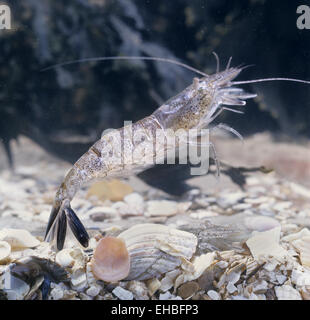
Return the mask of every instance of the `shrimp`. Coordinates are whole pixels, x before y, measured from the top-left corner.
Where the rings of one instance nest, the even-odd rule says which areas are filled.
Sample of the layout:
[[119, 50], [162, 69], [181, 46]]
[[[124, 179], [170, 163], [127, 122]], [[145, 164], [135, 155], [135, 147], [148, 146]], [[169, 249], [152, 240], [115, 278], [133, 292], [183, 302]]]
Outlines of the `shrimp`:
[[[309, 84], [309, 81], [287, 78], [272, 78], [243, 81], [233, 81], [245, 67], [230, 67], [231, 57], [224, 71], [219, 71], [219, 58], [214, 54], [217, 60], [217, 72], [209, 75], [179, 62], [167, 59], [150, 57], [110, 57], [94, 58], [90, 60], [132, 59], [157, 60], [177, 64], [200, 74], [202, 78], [194, 78], [193, 83], [161, 106], [149, 116], [129, 126], [125, 126], [119, 129], [111, 131], [105, 134], [84, 154], [79, 158], [68, 173], [57, 191], [47, 226], [45, 237], [46, 241], [56, 241], [57, 249], [61, 250], [64, 245], [68, 225], [75, 236], [82, 246], [87, 247], [89, 240], [87, 231], [71, 207], [70, 203], [78, 190], [86, 183], [111, 177], [125, 176], [145, 170], [157, 156], [156, 152], [151, 152], [155, 138], [156, 130], [160, 130], [164, 132], [169, 129], [176, 131], [180, 129], [187, 130], [208, 128], [211, 123], [225, 110], [242, 113], [230, 106], [246, 106], [246, 100], [257, 96], [253, 93], [248, 93], [235, 85], [258, 82], [280, 80], [301, 82]], [[234, 129], [224, 124], [220, 124], [212, 128], [217, 128], [227, 130], [241, 138], [243, 137]], [[145, 152], [140, 152], [132, 161], [132, 156], [143, 142]], [[219, 165], [213, 144], [209, 142], [214, 154], [214, 159], [219, 173]], [[167, 151], [170, 147], [163, 143], [161, 151]], [[89, 60], [85, 59], [61, 64], [62, 65]], [[145, 139], [134, 140], [135, 136], [141, 136]]]

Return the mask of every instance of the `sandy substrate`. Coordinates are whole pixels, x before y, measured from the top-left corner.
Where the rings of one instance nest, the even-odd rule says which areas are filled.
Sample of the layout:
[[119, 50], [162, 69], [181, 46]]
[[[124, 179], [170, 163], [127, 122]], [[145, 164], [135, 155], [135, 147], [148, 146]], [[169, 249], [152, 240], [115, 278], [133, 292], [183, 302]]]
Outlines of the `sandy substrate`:
[[[135, 177], [125, 181], [114, 180], [106, 182], [98, 182], [82, 189], [72, 202], [72, 206], [89, 232], [90, 240], [87, 250], [80, 246], [69, 233], [64, 250], [57, 253], [49, 244], [42, 241], [55, 193], [70, 165], [53, 157], [26, 138], [22, 137], [19, 145], [14, 144], [15, 173], [8, 171], [3, 151], [0, 155], [0, 299], [114, 299], [206, 299], [310, 299], [310, 193], [308, 179], [310, 172], [310, 156], [309, 145], [297, 146], [287, 143], [274, 143], [266, 133], [246, 139], [243, 148], [240, 141], [221, 139], [216, 143], [219, 156], [222, 160], [236, 166], [266, 166], [275, 170], [267, 174], [259, 172], [248, 174], [244, 191], [223, 174], [218, 182], [212, 175], [191, 179], [190, 184], [195, 188], [179, 199], [173, 198], [162, 192], [151, 188]], [[130, 271], [126, 278], [112, 284], [96, 278], [92, 270], [92, 257], [99, 240], [106, 236], [119, 237], [125, 241], [130, 258]], [[40, 270], [31, 283], [17, 273], [8, 285], [7, 277], [20, 263], [30, 273], [34, 264]], [[49, 290], [43, 290], [47, 278], [51, 281]], [[50, 267], [46, 271], [44, 259], [48, 259]], [[143, 243], [145, 249], [136, 251]]]

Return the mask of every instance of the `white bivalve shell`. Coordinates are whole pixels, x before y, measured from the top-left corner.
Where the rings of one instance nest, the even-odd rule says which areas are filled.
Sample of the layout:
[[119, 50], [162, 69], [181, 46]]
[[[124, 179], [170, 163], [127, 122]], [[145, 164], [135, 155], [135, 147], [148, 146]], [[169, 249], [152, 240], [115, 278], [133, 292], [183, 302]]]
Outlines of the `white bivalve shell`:
[[11, 251], [11, 247], [9, 243], [5, 241], [0, 241], [0, 264], [3, 260], [4, 262], [10, 255]]
[[125, 280], [144, 280], [154, 278], [162, 274], [172, 270], [181, 265], [184, 260], [190, 260], [196, 250], [198, 239], [194, 234], [188, 232], [175, 229], [167, 226], [156, 224], [139, 224], [121, 233], [118, 237], [124, 240], [130, 257], [130, 270], [129, 274]]
[[5, 229], [0, 230], [0, 241], [5, 241], [9, 243], [12, 249], [13, 250], [23, 248], [30, 248], [38, 246], [41, 242], [38, 240], [33, 236], [26, 230], [5, 228]]

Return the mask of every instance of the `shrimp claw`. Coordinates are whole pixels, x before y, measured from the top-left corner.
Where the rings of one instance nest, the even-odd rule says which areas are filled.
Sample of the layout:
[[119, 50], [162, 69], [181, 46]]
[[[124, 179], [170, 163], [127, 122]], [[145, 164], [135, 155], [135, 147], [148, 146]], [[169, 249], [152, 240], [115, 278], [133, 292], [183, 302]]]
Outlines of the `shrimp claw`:
[[[56, 238], [56, 244], [58, 251], [63, 249], [67, 231], [67, 224], [68, 224], [72, 232], [82, 246], [87, 247], [89, 240], [89, 236], [85, 228], [75, 213], [72, 209], [68, 200], [64, 201], [62, 205], [55, 205], [52, 209], [45, 236], [45, 240], [48, 241], [51, 239]], [[56, 235], [56, 237], [53, 236]]]
[[77, 239], [81, 244], [83, 246], [88, 248], [89, 236], [86, 230], [81, 222], [75, 213], [70, 206], [65, 209], [65, 212], [68, 220], [69, 226], [71, 230]]

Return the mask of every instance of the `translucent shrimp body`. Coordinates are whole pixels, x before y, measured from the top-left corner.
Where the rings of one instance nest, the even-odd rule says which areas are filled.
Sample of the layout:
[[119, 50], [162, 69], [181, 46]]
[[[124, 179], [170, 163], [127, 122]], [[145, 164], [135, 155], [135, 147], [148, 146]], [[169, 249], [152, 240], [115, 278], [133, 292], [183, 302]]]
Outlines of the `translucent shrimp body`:
[[[157, 153], [152, 151], [156, 130], [165, 130], [170, 129], [175, 130], [182, 129], [186, 130], [206, 128], [223, 110], [238, 111], [224, 106], [242, 106], [246, 104], [245, 100], [257, 96], [253, 94], [247, 94], [243, 89], [234, 87], [232, 80], [238, 76], [243, 68], [226, 68], [226, 70], [212, 75], [194, 79], [193, 83], [177, 95], [170, 99], [149, 116], [133, 124], [110, 132], [102, 136], [73, 166], [58, 189], [48, 224], [45, 238], [49, 241], [56, 240], [58, 251], [63, 248], [68, 224], [76, 238], [83, 246], [87, 247], [89, 237], [84, 227], [70, 206], [70, 202], [81, 186], [90, 181], [104, 179], [108, 177], [123, 176], [145, 170], [153, 158], [158, 157]], [[168, 146], [163, 144], [161, 150], [163, 158]], [[232, 128], [223, 126], [221, 127], [235, 133]], [[134, 139], [138, 136], [144, 139]], [[139, 149], [143, 142], [143, 148]], [[129, 135], [128, 130], [132, 131]]]

